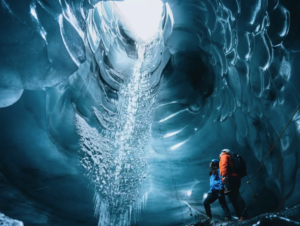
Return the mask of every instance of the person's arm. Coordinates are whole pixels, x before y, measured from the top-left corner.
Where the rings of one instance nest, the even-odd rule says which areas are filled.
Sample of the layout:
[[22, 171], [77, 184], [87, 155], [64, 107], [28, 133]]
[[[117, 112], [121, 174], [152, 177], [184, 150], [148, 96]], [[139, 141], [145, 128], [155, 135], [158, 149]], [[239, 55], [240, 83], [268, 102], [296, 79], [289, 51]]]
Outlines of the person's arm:
[[229, 174], [230, 160], [230, 156], [228, 155], [221, 155], [219, 165], [220, 170], [220, 174], [222, 178], [223, 184], [224, 182], [224, 178], [227, 178]]
[[222, 178], [220, 173], [220, 169], [218, 169], [217, 176], [217, 178], [216, 178], [218, 182], [219, 186], [220, 184], [220, 189], [218, 190], [223, 190], [224, 189], [223, 184]]

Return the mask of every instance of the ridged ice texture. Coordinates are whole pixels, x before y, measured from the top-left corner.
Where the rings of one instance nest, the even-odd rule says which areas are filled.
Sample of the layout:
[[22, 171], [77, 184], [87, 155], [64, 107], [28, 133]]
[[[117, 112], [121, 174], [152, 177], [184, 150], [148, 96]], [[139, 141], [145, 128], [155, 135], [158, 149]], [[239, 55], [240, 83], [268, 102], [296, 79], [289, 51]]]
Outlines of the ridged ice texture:
[[[160, 156], [165, 156], [165, 162], [172, 161], [165, 174], [168, 182], [160, 183], [157, 178], [157, 186], [162, 186], [161, 190], [170, 191], [169, 187], [176, 188], [174, 203], [178, 200], [194, 202], [200, 201], [207, 188], [207, 166], [212, 158], [217, 158], [222, 148], [229, 148], [240, 154], [246, 159], [250, 176], [255, 171], [286, 124], [300, 103], [299, 88], [299, 70], [296, 65], [299, 60], [299, 42], [292, 39], [300, 34], [297, 29], [297, 11], [292, 8], [297, 5], [292, 1], [270, 1], [260, 0], [246, 1], [210, 0], [196, 1], [188, 0], [179, 2], [173, 1], [169, 2], [174, 15], [175, 25], [171, 36], [166, 44], [172, 55], [170, 64], [166, 67], [158, 98], [158, 102], [152, 129], [153, 147]], [[289, 206], [299, 202], [298, 181], [300, 170], [298, 150], [299, 142], [299, 121], [300, 113], [298, 112], [290, 126], [286, 130], [280, 141], [260, 172], [253, 182], [261, 201], [270, 199], [275, 202], [267, 207], [260, 204], [260, 208], [250, 206], [250, 210], [256, 213], [266, 208]], [[251, 205], [251, 190], [245, 186], [245, 196]]]
[[95, 213], [99, 218], [98, 226], [115, 225], [128, 225], [137, 221], [145, 198], [142, 184], [147, 175], [147, 159], [146, 148], [149, 143], [152, 113], [158, 85], [161, 77], [161, 73], [169, 56], [164, 54], [164, 35], [172, 29], [170, 11], [165, 7], [160, 26], [155, 38], [149, 43], [137, 43], [131, 31], [126, 28], [125, 22], [121, 21], [116, 6], [110, 3], [100, 3], [95, 10], [90, 12], [88, 19], [89, 28], [88, 39], [92, 51], [95, 55], [95, 59], [100, 69], [100, 96], [98, 106], [93, 109], [96, 118], [101, 127], [101, 133], [91, 126], [81, 117], [77, 115], [77, 125], [81, 139], [82, 150], [86, 155], [81, 161], [95, 187]]
[[3, 1], [1, 3], [1, 17], [2, 21], [1, 30], [1, 43], [5, 43], [1, 49], [1, 56], [6, 56], [1, 59], [0, 95], [1, 95], [0, 107], [6, 107], [16, 102], [20, 97], [24, 89], [40, 89], [57, 84], [77, 70], [79, 65], [86, 60], [84, 43], [85, 17], [87, 12], [92, 4], [84, 4], [74, 1], [26, 1], [26, 3], [16, 4], [12, 1]]
[[[241, 154], [246, 159], [250, 176], [259, 164], [299, 103], [299, 70], [298, 66], [300, 45], [299, 14], [299, 2], [294, 0], [203, 0], [199, 1], [183, 0], [169, 0], [169, 4], [174, 16], [175, 26], [171, 37], [164, 33], [164, 55], [160, 70], [165, 67], [171, 52], [171, 58], [161, 78], [159, 72], [151, 75], [151, 88], [160, 86], [151, 131], [153, 152], [149, 147], [148, 171], [145, 183], [149, 185], [148, 198], [141, 225], [182, 225], [190, 220], [188, 204], [202, 208], [202, 198], [208, 187], [207, 167], [210, 160], [218, 157], [220, 149], [225, 147]], [[0, 137], [1, 171], [12, 182], [12, 186], [26, 195], [24, 199], [33, 207], [32, 200], [40, 204], [34, 216], [44, 213], [42, 221], [50, 225], [57, 225], [53, 219], [63, 219], [63, 225], [94, 225], [92, 199], [94, 188], [90, 189], [84, 174], [90, 172], [87, 178], [95, 179], [94, 170], [87, 167], [94, 166], [88, 156], [102, 146], [97, 141], [111, 125], [124, 125], [118, 122], [119, 93], [129, 83], [138, 55], [129, 31], [112, 32], [113, 13], [109, 13], [104, 17], [97, 13], [93, 15], [89, 13], [98, 1], [58, 0], [19, 1], [1, 0], [0, 51]], [[299, 202], [300, 193], [299, 148], [300, 121], [298, 113], [278, 145], [252, 184], [259, 196], [258, 204], [253, 205], [251, 190], [243, 184], [241, 192], [247, 203], [251, 215], [291, 206]], [[24, 213], [27, 206], [8, 205], [19, 199], [14, 195], [0, 193], [6, 198], [2, 203], [5, 211], [23, 217], [22, 222], [38, 223], [37, 217]], [[91, 152], [82, 152], [78, 144], [84, 145], [88, 133], [94, 140], [85, 144], [92, 145]], [[154, 57], [144, 58], [158, 66], [160, 48], [153, 48]], [[50, 216], [48, 206], [58, 211]], [[79, 158], [89, 171], [82, 169]], [[108, 149], [101, 149], [101, 154], [105, 156]], [[95, 195], [98, 204], [104, 199]], [[78, 129], [87, 132], [78, 136]], [[120, 39], [114, 36], [121, 33]]]

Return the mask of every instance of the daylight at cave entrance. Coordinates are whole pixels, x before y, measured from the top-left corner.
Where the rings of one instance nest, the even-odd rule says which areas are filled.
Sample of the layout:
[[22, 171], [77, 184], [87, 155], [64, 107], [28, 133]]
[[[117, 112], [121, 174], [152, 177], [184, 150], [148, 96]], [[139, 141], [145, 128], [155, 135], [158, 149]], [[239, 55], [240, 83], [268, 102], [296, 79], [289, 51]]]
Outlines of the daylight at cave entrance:
[[[0, 15], [0, 225], [18, 226], [130, 226], [223, 225], [300, 225], [300, 70], [298, 66], [300, 62], [300, 2], [296, 0], [119, 0], [112, 1], [92, 0], [31, 0], [23, 1], [1, 0]], [[243, 201], [232, 197], [239, 194]], [[248, 175], [241, 173], [243, 165]]]

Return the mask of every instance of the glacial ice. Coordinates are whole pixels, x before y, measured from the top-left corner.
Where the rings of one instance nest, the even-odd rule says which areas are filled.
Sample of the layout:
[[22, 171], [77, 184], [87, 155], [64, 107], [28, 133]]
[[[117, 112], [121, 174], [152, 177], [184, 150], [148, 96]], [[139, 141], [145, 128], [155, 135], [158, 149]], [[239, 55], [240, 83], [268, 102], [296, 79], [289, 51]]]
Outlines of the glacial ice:
[[[190, 216], [190, 210], [203, 211], [202, 199], [208, 188], [208, 164], [212, 158], [217, 158], [221, 149], [228, 148], [242, 155], [246, 159], [249, 176], [253, 174], [300, 103], [300, 84], [298, 64], [300, 57], [299, 2], [292, 0], [183, 0], [163, 0], [163, 7], [158, 29], [152, 40], [141, 41], [124, 17], [118, 13], [117, 4], [110, 1], [88, 0], [30, 0], [19, 2], [8, 0], [1, 0], [0, 44], [0, 156], [1, 162], [0, 211], [11, 218], [21, 220], [24, 224], [69, 225], [184, 225], [193, 222], [194, 218]], [[252, 182], [258, 197], [258, 203], [253, 203], [251, 190], [243, 178], [241, 192], [246, 201], [251, 216], [282, 209], [300, 204], [300, 167], [299, 163], [300, 113], [298, 112], [260, 172]], [[213, 208], [213, 214], [222, 218], [221, 210], [216, 204]]]
[[[100, 217], [98, 225], [127, 225], [138, 220], [144, 198], [142, 184], [147, 175], [147, 156], [145, 148], [150, 137], [151, 119], [153, 107], [162, 70], [168, 60], [164, 52], [164, 32], [168, 32], [171, 14], [166, 7], [156, 34], [150, 42], [139, 41], [139, 37], [133, 44], [137, 33], [132, 30], [128, 23], [122, 22], [123, 18], [117, 11], [117, 6], [112, 3], [100, 3], [95, 11], [90, 12], [88, 21], [94, 24], [90, 27], [94, 33], [99, 34], [100, 38], [90, 39], [95, 49], [95, 62], [100, 65], [101, 78], [100, 83], [100, 90], [106, 97], [107, 101], [103, 101], [93, 110], [101, 129], [100, 133], [90, 125], [80, 116], [76, 115], [82, 149], [86, 154], [82, 162], [95, 185], [95, 214]], [[98, 19], [100, 23], [94, 23]]]
[[1, 212], [0, 214], [0, 224], [4, 226], [23, 226], [25, 225], [21, 222], [16, 220], [11, 219], [3, 214]]

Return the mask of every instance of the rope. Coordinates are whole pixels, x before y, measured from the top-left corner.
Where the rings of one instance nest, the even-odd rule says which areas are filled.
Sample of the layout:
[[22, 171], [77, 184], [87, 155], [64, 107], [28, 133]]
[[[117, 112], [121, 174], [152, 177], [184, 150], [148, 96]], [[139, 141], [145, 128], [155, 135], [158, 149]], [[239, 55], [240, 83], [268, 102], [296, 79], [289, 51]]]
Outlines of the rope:
[[257, 194], [255, 192], [250, 180], [248, 174], [246, 174], [248, 179], [247, 182], [250, 186], [251, 189], [253, 193], [254, 202], [256, 202]]
[[263, 165], [266, 160], [269, 156], [275, 147], [277, 143], [280, 139], [283, 134], [289, 125], [290, 123], [293, 119], [297, 112], [300, 108], [300, 103], [299, 105], [290, 119], [277, 139], [274, 144], [269, 151], [269, 152], [258, 168], [249, 181], [251, 181], [256, 175], [260, 169]]
[[248, 179], [247, 183], [249, 184], [252, 190], [254, 198], [258, 197], [257, 196], [255, 193], [253, 188], [251, 182], [256, 175], [259, 171], [263, 165], [264, 163], [271, 153], [280, 139], [283, 134], [293, 119], [297, 112], [300, 108], [300, 103], [299, 105], [290, 119], [286, 125], [277, 139], [270, 149], [269, 152], [260, 165], [253, 175], [252, 176], [250, 180], [247, 174]]

